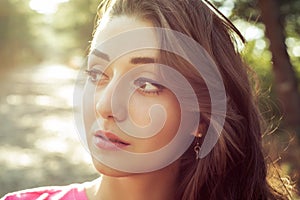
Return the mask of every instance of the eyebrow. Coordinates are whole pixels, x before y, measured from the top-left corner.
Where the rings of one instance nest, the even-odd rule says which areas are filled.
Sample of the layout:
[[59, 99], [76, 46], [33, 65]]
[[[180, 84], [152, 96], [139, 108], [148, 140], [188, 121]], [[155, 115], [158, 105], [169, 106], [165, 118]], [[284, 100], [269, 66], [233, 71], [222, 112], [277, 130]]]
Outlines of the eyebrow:
[[[134, 57], [130, 59], [130, 63], [135, 64], [142, 64], [155, 63], [155, 59], [151, 57]], [[106, 54], [96, 49], [95, 49], [90, 53], [92, 54], [103, 59], [107, 61], [110, 61], [110, 59], [108, 55], [109, 54]]]
[[110, 59], [108, 55], [109, 54], [106, 54], [96, 49], [94, 49], [91, 53], [91, 54], [95, 54], [94, 55], [103, 59], [107, 61], [110, 61]]
[[142, 64], [155, 63], [155, 59], [151, 57], [133, 57], [132, 59], [131, 57], [130, 63], [135, 64]]

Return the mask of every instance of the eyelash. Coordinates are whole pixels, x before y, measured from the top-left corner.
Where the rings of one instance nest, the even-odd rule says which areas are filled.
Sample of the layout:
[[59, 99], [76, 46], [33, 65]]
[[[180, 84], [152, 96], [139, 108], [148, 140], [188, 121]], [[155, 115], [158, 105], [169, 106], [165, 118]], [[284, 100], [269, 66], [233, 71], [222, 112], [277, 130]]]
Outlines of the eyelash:
[[[161, 85], [150, 79], [146, 78], [139, 78], [134, 81], [134, 88], [138, 90], [140, 92], [145, 94], [154, 95], [160, 95], [160, 94], [163, 90], [165, 87]], [[92, 69], [88, 70], [85, 70], [85, 73], [89, 76], [89, 80], [94, 84], [95, 84], [101, 81], [102, 78], [108, 78], [106, 74], [105, 74], [101, 71], [97, 69]], [[146, 84], [150, 84], [153, 86], [157, 88], [158, 89], [151, 90], [147, 90], [141, 87], [148, 85]], [[97, 78], [101, 78], [100, 80], [97, 80]]]
[[101, 79], [108, 78], [107, 75], [106, 75], [101, 71], [97, 69], [92, 69], [88, 70], [85, 70], [85, 73], [89, 76], [89, 80], [93, 83], [96, 83], [101, 81]]
[[[143, 93], [145, 94], [158, 95], [162, 92], [165, 87], [161, 85], [150, 79], [144, 78], [139, 78], [134, 81], [135, 88], [136, 86], [138, 91]], [[150, 84], [158, 89], [151, 90], [147, 90], [143, 88], [141, 88], [147, 84]]]

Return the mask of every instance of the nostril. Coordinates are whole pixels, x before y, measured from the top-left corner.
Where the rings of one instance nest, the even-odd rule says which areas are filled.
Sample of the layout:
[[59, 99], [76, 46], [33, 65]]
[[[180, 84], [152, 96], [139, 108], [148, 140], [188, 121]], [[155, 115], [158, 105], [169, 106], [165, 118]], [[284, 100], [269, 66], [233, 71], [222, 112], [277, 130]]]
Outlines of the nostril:
[[114, 119], [115, 121], [120, 122], [124, 121], [126, 118], [127, 114], [125, 109], [119, 108], [115, 111], [113, 111], [112, 115], [108, 116]]
[[127, 115], [126, 109], [122, 106], [119, 105], [112, 108], [112, 106], [110, 103], [106, 103], [103, 101], [98, 101], [96, 105], [96, 111], [97, 115], [104, 119], [112, 119], [118, 122], [124, 121], [126, 119]]

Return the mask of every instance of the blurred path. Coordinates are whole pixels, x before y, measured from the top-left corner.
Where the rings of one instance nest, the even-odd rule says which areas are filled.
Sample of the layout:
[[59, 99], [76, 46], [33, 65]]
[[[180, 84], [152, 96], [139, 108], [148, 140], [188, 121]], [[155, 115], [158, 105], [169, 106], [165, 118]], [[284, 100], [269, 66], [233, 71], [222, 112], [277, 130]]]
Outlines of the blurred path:
[[1, 73], [0, 78], [0, 176], [0, 196], [8, 192], [33, 187], [45, 185], [60, 185], [89, 180], [95, 176], [94, 170], [91, 164], [89, 155], [82, 146], [79, 141], [73, 119], [72, 103], [74, 82], [77, 76], [77, 71], [64, 65], [48, 64], [23, 68], [17, 68], [6, 74]]

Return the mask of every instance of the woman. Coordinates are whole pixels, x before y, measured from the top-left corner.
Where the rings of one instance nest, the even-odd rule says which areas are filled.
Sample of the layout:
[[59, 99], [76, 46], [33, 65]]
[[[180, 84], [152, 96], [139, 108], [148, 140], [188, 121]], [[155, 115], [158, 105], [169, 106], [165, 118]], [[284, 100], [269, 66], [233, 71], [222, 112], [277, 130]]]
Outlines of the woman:
[[82, 104], [84, 139], [92, 156], [94, 165], [102, 176], [93, 182], [60, 187], [48, 187], [23, 191], [7, 195], [4, 199], [99, 199], [108, 200], [112, 199], [175, 200], [224, 199], [289, 199], [269, 184], [266, 178], [267, 171], [262, 149], [261, 138], [262, 134], [261, 119], [248, 77], [248, 70], [234, 46], [236, 36], [243, 40], [237, 29], [223, 16], [206, 2], [198, 0], [179, 0], [175, 1], [159, 0], [104, 0], [99, 7], [99, 18], [91, 45], [87, 72], [89, 76], [83, 94]]

